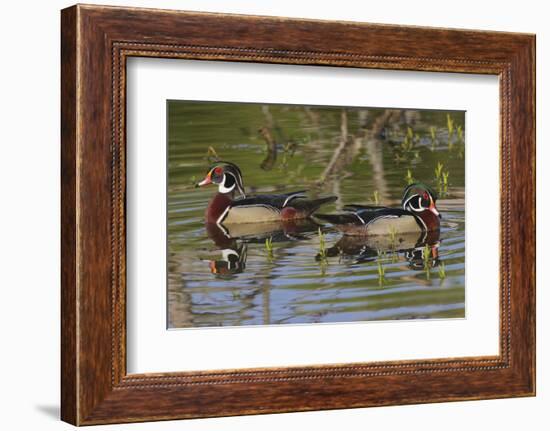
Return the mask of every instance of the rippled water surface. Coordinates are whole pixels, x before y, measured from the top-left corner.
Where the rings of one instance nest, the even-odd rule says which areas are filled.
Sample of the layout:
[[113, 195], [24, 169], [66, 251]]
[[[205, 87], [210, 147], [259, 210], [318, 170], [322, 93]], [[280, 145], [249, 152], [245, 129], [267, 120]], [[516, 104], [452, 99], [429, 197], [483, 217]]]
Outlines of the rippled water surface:
[[[464, 112], [402, 110], [170, 101], [168, 107], [168, 322], [170, 328], [438, 318], [462, 318], [465, 312]], [[441, 231], [424, 238], [408, 235], [397, 238], [347, 238], [326, 223], [320, 227], [316, 222], [241, 225], [229, 230], [229, 235], [214, 226], [205, 227], [204, 212], [209, 200], [216, 192], [215, 185], [195, 189], [194, 184], [204, 177], [207, 168], [217, 157], [236, 163], [242, 170], [247, 193], [280, 193], [307, 189], [311, 197], [337, 195], [338, 201], [322, 208], [322, 213], [338, 212], [347, 203], [399, 206], [403, 189], [412, 179], [426, 183], [439, 192], [438, 208], [443, 215]]]

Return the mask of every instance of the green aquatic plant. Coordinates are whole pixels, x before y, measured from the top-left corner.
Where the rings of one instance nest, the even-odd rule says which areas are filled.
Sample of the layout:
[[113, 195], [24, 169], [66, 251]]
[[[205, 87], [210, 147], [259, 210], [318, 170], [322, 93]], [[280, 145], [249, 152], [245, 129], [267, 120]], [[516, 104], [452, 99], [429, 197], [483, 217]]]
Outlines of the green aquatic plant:
[[413, 148], [413, 142], [411, 138], [407, 135], [403, 141], [401, 145], [401, 148], [404, 153], [406, 153], [410, 152]]
[[411, 127], [407, 127], [407, 131], [405, 136], [400, 146], [403, 153], [408, 153], [413, 149], [414, 145], [414, 133]]
[[407, 169], [407, 177], [406, 175], [405, 179], [408, 185], [413, 184], [415, 180], [410, 169]]
[[459, 159], [463, 159], [464, 157], [464, 153], [465, 149], [464, 142], [459, 147], [459, 149], [457, 155]]
[[438, 162], [436, 167], [434, 170], [435, 176], [437, 183], [437, 188], [439, 192], [443, 195], [447, 193], [448, 189], [449, 171], [444, 171], [444, 163]]
[[430, 248], [427, 243], [424, 247], [422, 255], [423, 259], [424, 268], [426, 275], [426, 279], [430, 281], [431, 273], [431, 252]]
[[373, 193], [373, 203], [374, 201], [375, 205], [378, 205], [379, 203], [379, 194], [378, 190], [375, 190]]
[[447, 171], [442, 173], [442, 179], [443, 189], [445, 193], [447, 193], [448, 187], [448, 185], [449, 171]]
[[398, 151], [395, 151], [394, 154], [394, 161], [398, 164], [407, 160], [407, 158]]
[[409, 125], [407, 128], [407, 132], [406, 136], [408, 140], [411, 144], [411, 146], [414, 144], [415, 140], [415, 134], [413, 130]]
[[270, 238], [266, 238], [265, 243], [265, 248], [267, 252], [268, 259], [270, 262], [273, 258], [273, 246], [272, 237], [268, 237]]
[[385, 274], [385, 269], [379, 259], [377, 262], [378, 280], [378, 282], [380, 286], [384, 285], [386, 283]]
[[394, 160], [398, 163], [404, 161], [408, 161], [420, 158], [420, 152], [415, 147], [415, 143], [420, 143], [420, 138], [419, 134], [414, 132], [412, 128], [408, 126], [404, 137], [400, 145], [394, 147]]
[[453, 139], [452, 139], [455, 128], [455, 125], [453, 120], [449, 113], [448, 115], [447, 113], [447, 118], [448, 138], [448, 146], [449, 150], [452, 150], [454, 145], [453, 144]]
[[435, 142], [437, 139], [435, 135], [435, 128], [434, 126], [430, 126], [430, 138], [432, 138], [432, 142]]
[[289, 161], [294, 155], [296, 151], [297, 145], [295, 142], [291, 141], [289, 142], [283, 146], [283, 157], [279, 167], [280, 170], [285, 171], [287, 170]]
[[443, 168], [444, 167], [443, 163], [439, 162], [438, 162], [436, 167], [435, 170], [435, 176], [438, 181], [442, 180], [441, 179]]
[[318, 228], [319, 244], [319, 251], [318, 255], [321, 262], [327, 262], [327, 255], [326, 242], [325, 235], [322, 231], [320, 227]]
[[378, 282], [380, 286], [385, 285], [387, 280], [385, 276], [386, 272], [384, 267], [383, 264], [383, 260], [387, 260], [387, 254], [386, 250], [382, 251], [378, 249], [377, 252], [378, 257], [377, 262], [377, 264]]
[[326, 273], [326, 269], [328, 265], [328, 257], [327, 252], [325, 235], [322, 231], [320, 227], [318, 228], [319, 244], [319, 252], [317, 256], [317, 260], [319, 261], [321, 273], [323, 277]]
[[459, 125], [456, 130], [458, 138], [461, 143], [464, 143], [464, 138], [463, 129], [461, 125]]
[[446, 277], [446, 271], [444, 262], [440, 262], [438, 269], [439, 277], [441, 279], [445, 279]]
[[382, 250], [377, 249], [378, 260], [379, 259], [385, 259], [387, 258], [387, 254], [386, 250], [380, 251]]
[[447, 124], [449, 139], [452, 137], [454, 129], [454, 122], [450, 114], [447, 114]]

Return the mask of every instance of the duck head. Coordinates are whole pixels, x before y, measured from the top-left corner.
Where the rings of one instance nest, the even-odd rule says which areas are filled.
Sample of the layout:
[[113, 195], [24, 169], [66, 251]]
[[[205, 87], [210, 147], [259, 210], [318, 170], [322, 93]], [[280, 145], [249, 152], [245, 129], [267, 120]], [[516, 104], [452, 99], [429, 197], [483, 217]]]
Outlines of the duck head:
[[196, 185], [196, 188], [210, 184], [214, 184], [218, 186], [219, 193], [224, 194], [230, 194], [236, 192], [240, 193], [244, 198], [245, 196], [244, 187], [242, 178], [242, 174], [238, 166], [230, 162], [218, 161], [210, 166], [204, 179]]
[[220, 251], [221, 255], [219, 259], [209, 261], [210, 272], [218, 277], [227, 279], [232, 278], [233, 275], [241, 273], [245, 270], [247, 257], [247, 245], [243, 243], [240, 247], [234, 248], [224, 249]]
[[437, 194], [430, 188], [424, 184], [420, 183], [413, 183], [405, 188], [402, 199], [402, 205], [403, 209], [419, 215], [427, 211], [440, 218], [442, 217], [436, 207]]

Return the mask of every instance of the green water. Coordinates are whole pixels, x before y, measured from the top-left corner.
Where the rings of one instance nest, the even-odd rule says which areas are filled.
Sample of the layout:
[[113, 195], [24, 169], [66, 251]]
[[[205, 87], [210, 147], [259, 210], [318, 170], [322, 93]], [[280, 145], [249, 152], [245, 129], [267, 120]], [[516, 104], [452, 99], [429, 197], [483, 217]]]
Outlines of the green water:
[[[464, 112], [457, 112], [223, 103], [168, 101], [168, 326], [172, 328], [438, 318], [463, 318], [465, 311]], [[204, 212], [209, 200], [216, 192], [215, 185], [195, 189], [194, 184], [203, 178], [209, 165], [216, 157], [236, 163], [242, 170], [247, 194], [308, 190], [311, 197], [335, 195], [339, 200], [322, 208], [323, 213], [337, 212], [345, 204], [375, 204], [399, 207], [402, 192], [410, 179], [424, 182], [439, 191], [438, 208], [443, 217], [440, 234], [425, 238], [408, 237], [397, 245], [393, 238], [361, 239], [344, 237], [328, 225], [322, 226], [326, 258], [320, 252], [319, 226], [314, 223], [278, 225], [242, 226], [227, 237], [223, 232], [205, 228]], [[438, 163], [444, 165], [438, 181], [435, 173]], [[266, 247], [266, 239], [271, 239], [272, 247]], [[443, 174], [449, 175], [444, 185]]]

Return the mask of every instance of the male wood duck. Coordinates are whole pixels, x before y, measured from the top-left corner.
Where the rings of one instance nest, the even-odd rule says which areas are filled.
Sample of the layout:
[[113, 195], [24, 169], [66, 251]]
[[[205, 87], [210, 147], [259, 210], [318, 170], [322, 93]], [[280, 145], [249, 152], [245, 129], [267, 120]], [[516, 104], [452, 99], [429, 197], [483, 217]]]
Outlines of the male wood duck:
[[433, 190], [421, 183], [413, 183], [405, 188], [402, 199], [402, 208], [393, 208], [376, 206], [350, 205], [344, 207], [346, 213], [342, 214], [326, 215], [316, 214], [315, 217], [329, 222], [346, 235], [359, 235], [363, 236], [388, 235], [414, 232], [423, 233], [439, 230], [441, 216], [436, 207], [437, 196]]
[[[304, 191], [282, 194], [270, 194], [247, 197], [245, 193], [241, 170], [234, 163], [218, 161], [210, 167], [204, 180], [198, 183], [197, 187], [213, 184], [218, 185], [218, 191], [210, 201], [206, 210], [206, 222], [221, 225], [226, 225], [240, 223], [251, 223], [309, 218], [321, 205], [337, 200], [335, 196], [316, 199], [307, 199]], [[239, 196], [235, 200], [235, 194]]]

